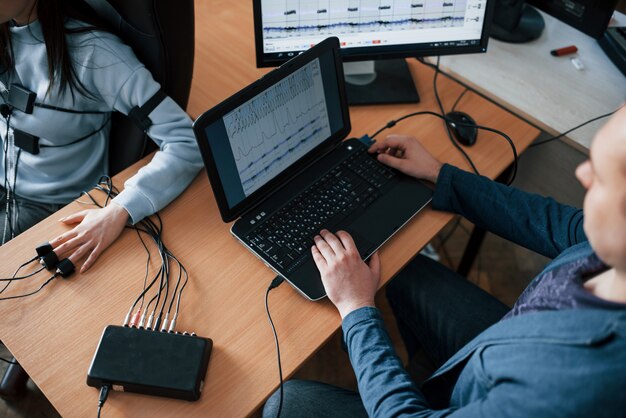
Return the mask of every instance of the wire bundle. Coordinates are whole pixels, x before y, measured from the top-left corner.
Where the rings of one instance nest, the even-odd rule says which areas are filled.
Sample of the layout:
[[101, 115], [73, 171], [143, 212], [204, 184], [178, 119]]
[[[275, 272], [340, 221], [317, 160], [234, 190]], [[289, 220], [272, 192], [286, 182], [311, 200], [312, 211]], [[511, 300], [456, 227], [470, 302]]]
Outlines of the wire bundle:
[[[0, 278], [0, 283], [7, 282], [0, 290], [0, 294], [4, 293], [14, 281], [19, 281], [28, 279], [32, 277], [46, 268], [43, 266], [36, 270], [28, 274], [21, 276], [17, 276], [21, 269], [35, 260], [38, 257], [35, 257], [20, 265], [16, 270], [13, 275], [9, 278]], [[47, 280], [37, 291], [28, 294], [15, 296], [7, 297], [0, 298], [0, 301], [14, 299], [29, 296], [36, 293], [48, 284], [52, 280]]]
[[[123, 325], [151, 330], [174, 332], [180, 309], [182, 294], [188, 282], [189, 277], [186, 269], [180, 261], [167, 247], [163, 241], [163, 223], [160, 215], [156, 214], [151, 218], [146, 218], [135, 225], [125, 227], [135, 230], [147, 254], [146, 267], [142, 291], [131, 306], [124, 320]], [[88, 191], [82, 194], [89, 198], [92, 202], [80, 202], [103, 207], [107, 206], [112, 199], [119, 194], [118, 189], [113, 185], [110, 177], [102, 176], [94, 189], [106, 194], [104, 205], [99, 204]], [[145, 237], [153, 242], [159, 255], [160, 265], [149, 284], [151, 253], [143, 237]], [[170, 295], [170, 279], [175, 276], [175, 285]], [[152, 292], [153, 296], [146, 302], [146, 297]], [[171, 315], [175, 303], [176, 305], [173, 315]]]

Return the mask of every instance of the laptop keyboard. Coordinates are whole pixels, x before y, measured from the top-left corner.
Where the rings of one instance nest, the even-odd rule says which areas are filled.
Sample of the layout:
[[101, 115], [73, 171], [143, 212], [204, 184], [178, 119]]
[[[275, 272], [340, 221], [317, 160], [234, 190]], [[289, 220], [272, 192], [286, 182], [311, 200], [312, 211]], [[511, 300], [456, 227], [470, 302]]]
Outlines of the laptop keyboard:
[[313, 244], [313, 238], [322, 229], [329, 229], [353, 213], [367, 207], [381, 195], [380, 189], [395, 176], [394, 172], [382, 165], [369, 156], [365, 148], [361, 148], [321, 178], [310, 187], [268, 218], [246, 237], [247, 243], [254, 249], [264, 253], [278, 265], [289, 272], [294, 269], [310, 255], [310, 248]]

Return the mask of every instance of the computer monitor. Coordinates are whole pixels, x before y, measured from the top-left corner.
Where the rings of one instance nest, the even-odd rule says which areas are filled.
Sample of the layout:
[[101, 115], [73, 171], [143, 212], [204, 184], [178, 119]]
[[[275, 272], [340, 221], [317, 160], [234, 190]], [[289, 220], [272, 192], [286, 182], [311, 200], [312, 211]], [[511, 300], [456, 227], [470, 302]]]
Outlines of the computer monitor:
[[368, 62], [345, 66], [348, 98], [351, 104], [415, 102], [420, 101], [405, 60], [399, 58], [486, 52], [494, 0], [253, 0], [257, 67], [277, 66], [330, 36], [338, 36], [341, 42], [341, 50], [343, 62], [362, 61]]

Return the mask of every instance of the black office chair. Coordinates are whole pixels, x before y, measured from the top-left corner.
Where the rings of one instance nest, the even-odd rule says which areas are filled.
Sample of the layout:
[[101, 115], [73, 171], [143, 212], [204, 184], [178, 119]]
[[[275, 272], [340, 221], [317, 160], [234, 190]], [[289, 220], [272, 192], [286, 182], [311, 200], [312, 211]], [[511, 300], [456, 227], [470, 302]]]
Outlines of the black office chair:
[[[155, 80], [160, 83], [164, 92], [185, 109], [188, 101], [192, 79], [194, 56], [194, 0], [179, 0], [175, 1], [161, 0], [84, 0], [87, 4], [99, 14], [124, 41], [131, 47], [138, 58], [151, 72]], [[127, 117], [119, 113], [114, 113], [112, 121], [109, 150], [109, 170], [111, 175], [116, 174], [155, 149], [156, 145]]]
[[[111, 29], [131, 47], [138, 58], [151, 72], [155, 80], [161, 84], [162, 90], [184, 109], [187, 105], [191, 86], [194, 56], [194, 0], [132, 0], [84, 0], [92, 9], [110, 25]], [[109, 151], [109, 173], [114, 175], [129, 166], [155, 149], [156, 145], [126, 116], [116, 112], [112, 118]], [[28, 376], [19, 364], [10, 364], [0, 383], [0, 398], [15, 399], [24, 389]]]

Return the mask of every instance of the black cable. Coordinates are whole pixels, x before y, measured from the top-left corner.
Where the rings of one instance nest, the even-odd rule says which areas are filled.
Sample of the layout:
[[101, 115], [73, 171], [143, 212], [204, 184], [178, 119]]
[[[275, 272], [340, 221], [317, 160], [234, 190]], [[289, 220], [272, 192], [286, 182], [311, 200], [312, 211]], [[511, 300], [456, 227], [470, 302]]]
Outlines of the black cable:
[[[147, 280], [149, 273], [149, 267], [151, 259], [151, 254], [138, 228], [134, 228], [147, 254], [146, 269], [145, 275], [144, 278], [143, 289], [145, 290], [147, 284]], [[142, 309], [144, 304], [144, 299], [142, 296], [141, 303], [139, 309]]]
[[[163, 222], [158, 213], [152, 218], [145, 218], [136, 225], [126, 227], [135, 230], [147, 254], [146, 267], [142, 291], [130, 308], [124, 325], [127, 325], [136, 306], [141, 301], [139, 310], [144, 309], [142, 319], [146, 313], [150, 312], [150, 316], [154, 322], [149, 321], [151, 329], [157, 329], [161, 327], [164, 310], [166, 314], [165, 320], [168, 320], [175, 301], [176, 303], [176, 312], [173, 320], [177, 317], [183, 292], [189, 280], [188, 272], [180, 261], [165, 245], [162, 240]], [[103, 175], [94, 189], [106, 194], [104, 205], [100, 205], [89, 192], [83, 192], [91, 201], [95, 205], [102, 208], [108, 205], [111, 199], [115, 197], [120, 193], [113, 184], [111, 178]], [[146, 234], [155, 244], [161, 260], [161, 266], [150, 283], [148, 284], [149, 269], [151, 258], [150, 251], [141, 234]], [[176, 285], [170, 295], [171, 261], [177, 264], [178, 274]], [[155, 295], [145, 305], [145, 296], [159, 280], [159, 284]], [[143, 319], [137, 323], [134, 319], [129, 323], [133, 325], [142, 325]], [[154, 301], [154, 308], [150, 309]]]
[[[159, 221], [158, 226], [153, 222], [148, 219], [143, 220], [136, 226], [127, 226], [127, 228], [134, 229], [147, 254], [146, 267], [146, 273], [144, 277], [143, 290], [139, 296], [132, 305], [128, 315], [130, 315], [139, 301], [141, 300], [140, 310], [144, 305], [145, 295], [153, 286], [158, 278], [161, 278], [159, 289], [159, 294], [155, 295], [149, 302], [144, 312], [148, 312], [151, 304], [156, 300], [159, 295], [163, 287], [163, 276], [164, 272], [163, 267], [166, 260], [164, 254], [160, 236], [162, 227], [162, 223], [157, 214]], [[82, 193], [90, 198], [93, 204], [101, 208], [107, 206], [111, 199], [117, 196], [119, 192], [113, 184], [110, 176], [102, 176], [97, 184], [94, 188], [106, 194], [106, 199], [104, 205], [100, 205], [89, 192], [83, 191]], [[146, 244], [141, 235], [142, 233], [148, 235], [155, 243], [161, 257], [161, 268], [148, 286], [147, 281], [149, 273], [149, 266], [151, 259], [151, 254]]]
[[[463, 156], [470, 165], [473, 171], [478, 175], [480, 174], [472, 160], [462, 147], [458, 144], [451, 131], [449, 122], [445, 119], [444, 123], [447, 135], [450, 141], [453, 145]], [[440, 58], [438, 55], [435, 70], [435, 74], [433, 80], [433, 84], [434, 94], [439, 108], [441, 112], [441, 115], [445, 117], [447, 113], [446, 112], [443, 105], [438, 92], [437, 82], [438, 76], [440, 72]]]
[[513, 172], [510, 179], [507, 183], [508, 186], [513, 182], [517, 174], [518, 162], [518, 154], [514, 143], [508, 135], [498, 130], [480, 125], [458, 122], [450, 119], [435, 112], [429, 111], [419, 111], [421, 112], [416, 112], [405, 115], [395, 120], [390, 121], [382, 128], [369, 137], [373, 139], [379, 134], [385, 130], [394, 127], [397, 123], [409, 118], [417, 116], [426, 115], [434, 116], [448, 122], [448, 123], [460, 126], [475, 127], [476, 129], [480, 129], [492, 132], [497, 134], [504, 138], [509, 144], [512, 150], [514, 159], [513, 166]]
[[[150, 290], [160, 276], [161, 270], [159, 271], [148, 285], [142, 292], [135, 301], [131, 307], [130, 312], [132, 312], [139, 301], [143, 299]], [[137, 227], [137, 230], [145, 233], [152, 237], [158, 247], [158, 243], [156, 243], [157, 238], [155, 236], [151, 236], [149, 232], [141, 229]], [[146, 306], [146, 312], [148, 311], [151, 303], [156, 297], [156, 294], [150, 302]], [[158, 252], [161, 257], [161, 263], [164, 263], [163, 255], [161, 251]]]
[[[26, 279], [31, 277], [45, 269], [45, 266], [42, 266], [42, 267], [24, 276], [13, 277], [9, 278], [0, 278], [0, 282], [4, 282], [5, 281], [9, 282], [14, 281], [18, 281]], [[3, 292], [1, 291], [0, 291], [1, 294]]]
[[[20, 270], [27, 265], [34, 261], [39, 257], [37, 256], [36, 256], [31, 259], [25, 262], [19, 266], [13, 274], [11, 278], [11, 279], [15, 279]], [[8, 280], [5, 286], [0, 290], [0, 294], [1, 294], [9, 287], [12, 282], [12, 280]], [[42, 270], [44, 268], [42, 267], [41, 269], [36, 272], [36, 273]], [[7, 281], [5, 280], [0, 280], [1, 281]], [[22, 277], [24, 276], [19, 276]]]
[[[598, 120], [605, 118], [613, 114], [623, 106], [621, 106], [613, 111], [596, 117], [586, 121], [556, 136], [531, 144], [529, 147], [534, 147], [539, 146], [552, 141], [559, 139], [576, 130]], [[417, 58], [422, 64], [432, 68], [437, 72], [440, 72], [439, 65], [439, 57], [436, 65], [428, 63], [422, 58]]]
[[0, 301], [16, 299], [22, 298], [34, 295], [40, 291], [53, 280], [60, 275], [59, 273], [55, 273], [55, 274], [45, 281], [37, 290], [30, 293], [19, 295], [1, 298], [0, 297]]
[[179, 311], [181, 298], [182, 298], [182, 294], [188, 282], [188, 277], [189, 279], [188, 273], [185, 267], [182, 264], [180, 265], [183, 269], [183, 271], [185, 275], [185, 280], [179, 292], [178, 297], [176, 309], [175, 313], [177, 317]]
[[465, 94], [469, 92], [469, 88], [465, 88], [462, 93], [458, 96], [451, 109], [451, 111], [455, 111], [457, 106], [461, 100], [465, 95]]
[[596, 117], [589, 120], [562, 133], [556, 136], [539, 141], [532, 144], [528, 147], [534, 147], [542, 145], [553, 141], [559, 139], [576, 130], [588, 124], [607, 117], [612, 115], [619, 110], [622, 106], [613, 111]]
[[21, 153], [21, 148], [18, 148], [16, 153], [14, 169], [13, 178], [13, 184], [11, 187], [12, 194], [11, 192], [13, 206], [11, 210], [15, 209], [15, 226], [19, 229], [19, 212], [17, 209], [17, 205], [15, 195], [16, 197], [17, 174], [18, 172], [19, 160]]
[[12, 361], [4, 358], [2, 357], [0, 357], [0, 361], [2, 361], [9, 364], [14, 364], [12, 365], [19, 364], [15, 361]]
[[168, 316], [171, 311], [178, 292], [181, 281], [183, 271], [182, 268], [180, 261], [176, 259], [173, 255], [170, 255], [170, 258], [174, 260], [177, 263], [178, 267], [178, 276], [177, 280], [176, 285], [172, 294], [172, 298], [167, 311]]
[[281, 276], [276, 276], [268, 287], [266, 291], [265, 298], [265, 306], [268, 318], [274, 335], [276, 348], [278, 365], [280, 384], [280, 395], [279, 406], [277, 414], [277, 418], [279, 418], [282, 410], [284, 393], [283, 390], [283, 377], [281, 359], [280, 351], [279, 342], [276, 330], [270, 312], [268, 303], [268, 299], [270, 291], [275, 288], [279, 286], [284, 280]]
[[106, 385], [101, 387], [99, 397], [98, 407], [97, 412], [97, 417], [100, 418], [101, 410], [107, 399], [110, 391], [110, 385]]
[[90, 133], [85, 135], [70, 142], [64, 144], [54, 145], [40, 145], [41, 148], [58, 148], [76, 144], [77, 143], [89, 138], [106, 128], [111, 120], [110, 114], [101, 125], [100, 127]]
[[6, 135], [3, 141], [3, 155], [4, 183], [3, 187], [5, 191], [6, 195], [5, 222], [4, 228], [2, 232], [2, 244], [6, 243], [5, 242], [7, 227], [9, 232], [9, 236], [12, 237], [13, 235], [12, 220], [10, 206], [10, 198], [11, 194], [9, 189], [8, 174], [8, 147], [10, 127], [11, 114], [9, 114], [5, 121], [6, 123]]

